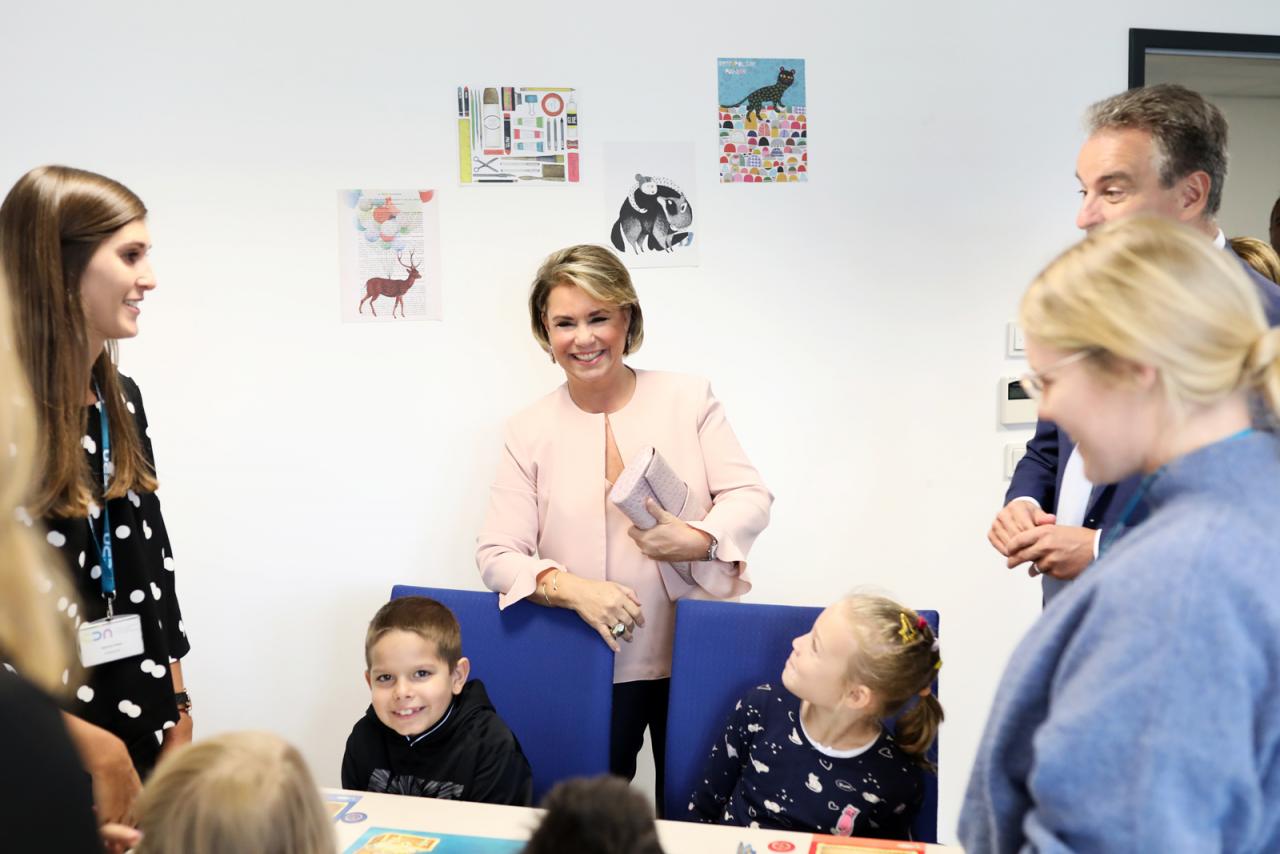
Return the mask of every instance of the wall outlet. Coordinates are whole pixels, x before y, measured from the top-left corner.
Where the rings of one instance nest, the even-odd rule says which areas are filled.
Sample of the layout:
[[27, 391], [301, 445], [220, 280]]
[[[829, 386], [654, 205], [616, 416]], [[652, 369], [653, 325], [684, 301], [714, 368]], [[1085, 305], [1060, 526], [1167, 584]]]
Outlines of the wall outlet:
[[1004, 480], [1010, 480], [1017, 465], [1026, 452], [1026, 444], [1006, 444], [1004, 448]]

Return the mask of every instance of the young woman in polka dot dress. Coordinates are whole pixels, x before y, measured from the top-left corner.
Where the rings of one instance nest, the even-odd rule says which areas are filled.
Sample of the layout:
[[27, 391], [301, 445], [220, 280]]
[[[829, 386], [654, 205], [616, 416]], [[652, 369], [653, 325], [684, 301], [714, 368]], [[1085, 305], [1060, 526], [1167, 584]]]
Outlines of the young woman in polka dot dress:
[[[156, 285], [148, 254], [150, 243], [143, 204], [131, 191], [108, 177], [52, 165], [32, 170], [16, 183], [0, 208], [0, 249], [11, 292], [19, 351], [32, 385], [43, 446], [36, 488], [29, 502], [30, 514], [42, 517], [49, 542], [65, 561], [77, 583], [80, 606], [59, 597], [55, 607], [77, 626], [107, 616], [106, 582], [114, 575], [114, 614], [139, 616], [144, 652], [68, 673], [70, 696], [66, 724], [92, 777], [100, 821], [127, 819], [140, 782], [163, 752], [190, 740], [192, 729], [180, 661], [189, 649], [175, 592], [173, 558], [157, 495], [154, 462], [141, 395], [134, 381], [116, 372], [115, 341], [137, 335], [141, 302]], [[109, 467], [104, 479], [104, 438], [109, 442]]]

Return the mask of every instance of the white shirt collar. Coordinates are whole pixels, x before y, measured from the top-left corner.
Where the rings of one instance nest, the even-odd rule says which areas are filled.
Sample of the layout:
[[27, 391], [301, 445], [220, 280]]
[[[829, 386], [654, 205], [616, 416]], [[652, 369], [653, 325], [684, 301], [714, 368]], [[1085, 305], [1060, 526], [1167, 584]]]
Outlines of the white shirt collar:
[[849, 749], [838, 749], [819, 743], [809, 734], [801, 716], [799, 720], [800, 728], [809, 744], [820, 753], [833, 758], [851, 758], [862, 754], [875, 745], [883, 733], [883, 729], [873, 738], [865, 744]]

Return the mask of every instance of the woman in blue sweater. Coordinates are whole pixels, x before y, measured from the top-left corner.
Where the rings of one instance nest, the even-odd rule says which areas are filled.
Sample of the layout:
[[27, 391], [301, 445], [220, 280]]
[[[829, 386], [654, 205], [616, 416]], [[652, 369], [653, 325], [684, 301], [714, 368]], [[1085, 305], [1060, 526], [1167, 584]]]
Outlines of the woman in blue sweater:
[[[1046, 609], [1007, 666], [976, 758], [960, 823], [960, 838], [967, 851], [1280, 851], [1280, 702], [1280, 534], [1274, 515], [1280, 504], [1280, 441], [1269, 431], [1253, 428], [1251, 413], [1280, 411], [1280, 330], [1268, 329], [1255, 289], [1233, 259], [1196, 234], [1168, 221], [1136, 218], [1098, 228], [1052, 263], [1031, 285], [1020, 308], [1031, 369], [1022, 384], [1038, 400], [1040, 418], [1056, 421], [1076, 440], [1090, 482], [1111, 483], [1138, 472], [1146, 475], [1125, 521], [1103, 539], [1100, 563]], [[1138, 526], [1132, 508], [1142, 504], [1148, 516]]]

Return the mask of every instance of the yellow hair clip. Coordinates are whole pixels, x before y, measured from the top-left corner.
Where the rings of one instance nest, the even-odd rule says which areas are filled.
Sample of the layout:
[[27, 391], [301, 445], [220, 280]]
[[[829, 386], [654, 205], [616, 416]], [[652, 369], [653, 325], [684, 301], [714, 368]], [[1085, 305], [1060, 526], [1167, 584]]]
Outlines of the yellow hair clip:
[[915, 642], [919, 637], [919, 632], [910, 622], [906, 614], [900, 612], [900, 622], [901, 626], [898, 632], [904, 645], [908, 645]]

